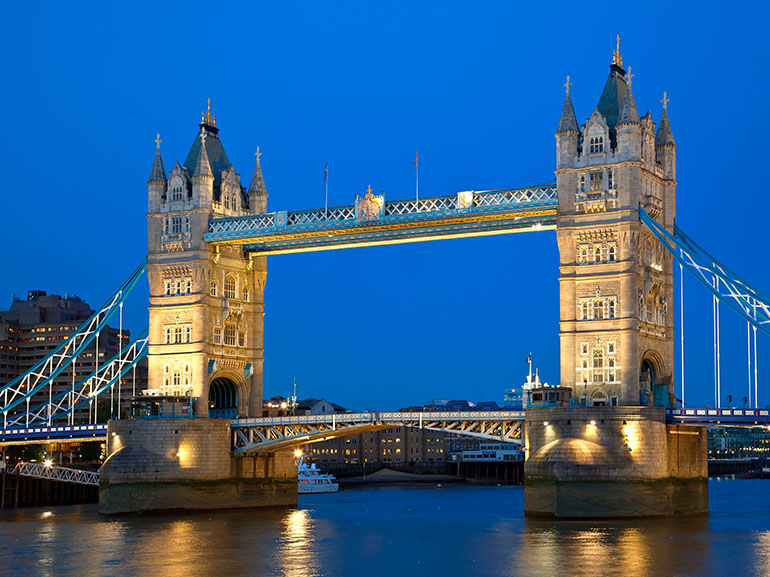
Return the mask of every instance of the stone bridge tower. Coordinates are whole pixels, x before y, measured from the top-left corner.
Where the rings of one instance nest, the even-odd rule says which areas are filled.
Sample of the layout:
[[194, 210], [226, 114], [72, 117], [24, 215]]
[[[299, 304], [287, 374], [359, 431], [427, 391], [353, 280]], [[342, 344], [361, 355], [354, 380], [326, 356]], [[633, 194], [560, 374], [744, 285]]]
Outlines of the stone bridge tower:
[[572, 387], [575, 398], [588, 405], [618, 405], [675, 406], [673, 375], [673, 293], [672, 257], [638, 220], [639, 205], [671, 231], [674, 225], [676, 189], [676, 148], [667, 114], [665, 92], [661, 119], [656, 127], [649, 112], [640, 118], [632, 91], [630, 66], [627, 74], [618, 47], [614, 52], [608, 79], [595, 109], [583, 126], [578, 126], [571, 99], [569, 77], [566, 86], [566, 97], [557, 133], [557, 183], [559, 199], [557, 237], [560, 255], [560, 329], [561, 385]]
[[265, 213], [267, 195], [257, 153], [257, 162], [249, 190], [241, 185], [240, 177], [228, 160], [209, 103], [184, 164], [176, 163], [170, 173], [166, 174], [161, 156], [159, 139], [148, 186], [148, 275], [150, 291], [148, 375], [150, 386], [155, 394], [196, 397], [196, 415], [229, 418], [241, 414], [261, 417], [262, 401], [263, 325], [263, 297], [266, 275], [265, 257], [248, 257], [240, 247], [212, 248], [202, 239], [211, 218], [244, 216]]

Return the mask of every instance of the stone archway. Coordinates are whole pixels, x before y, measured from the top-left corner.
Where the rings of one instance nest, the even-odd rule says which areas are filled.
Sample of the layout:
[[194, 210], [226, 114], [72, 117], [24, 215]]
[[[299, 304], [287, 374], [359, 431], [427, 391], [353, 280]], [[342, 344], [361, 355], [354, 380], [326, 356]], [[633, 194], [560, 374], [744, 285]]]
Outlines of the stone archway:
[[643, 355], [640, 370], [640, 383], [639, 387], [640, 395], [640, 404], [647, 406], [652, 406], [669, 407], [670, 403], [668, 387], [663, 378], [663, 363], [658, 354], [654, 350], [649, 350]]
[[600, 389], [595, 389], [591, 394], [591, 406], [605, 406], [609, 405], [609, 399], [607, 394], [604, 390]]
[[238, 387], [235, 382], [226, 377], [218, 377], [213, 379], [209, 386], [208, 401], [208, 417], [215, 418], [231, 419], [236, 417], [238, 412], [238, 402], [239, 400]]

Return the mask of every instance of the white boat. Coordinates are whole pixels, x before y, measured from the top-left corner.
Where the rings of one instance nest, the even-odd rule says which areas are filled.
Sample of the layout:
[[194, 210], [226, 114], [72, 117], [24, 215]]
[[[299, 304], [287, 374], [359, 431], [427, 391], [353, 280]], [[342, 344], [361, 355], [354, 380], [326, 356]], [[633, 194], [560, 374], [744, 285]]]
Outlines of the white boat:
[[334, 475], [321, 473], [314, 463], [309, 466], [305, 464], [301, 458], [298, 461], [298, 494], [317, 493], [326, 493], [337, 492], [339, 487]]

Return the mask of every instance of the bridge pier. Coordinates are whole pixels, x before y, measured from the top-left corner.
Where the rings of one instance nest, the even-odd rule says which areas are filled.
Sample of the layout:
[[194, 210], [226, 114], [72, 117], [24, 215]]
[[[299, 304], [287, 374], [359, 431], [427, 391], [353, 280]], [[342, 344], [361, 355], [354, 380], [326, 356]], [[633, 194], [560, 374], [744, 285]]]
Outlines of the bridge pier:
[[99, 494], [99, 512], [106, 515], [158, 511], [258, 508], [276, 506], [295, 506], [297, 502], [297, 468], [290, 450], [245, 457], [232, 455], [229, 420], [200, 419], [129, 420], [111, 421], [108, 428], [107, 459], [102, 467]]
[[650, 407], [553, 407], [527, 409], [525, 439], [525, 516], [573, 519], [592, 518], [659, 517], [708, 513], [707, 461], [706, 428], [665, 424], [665, 409]]

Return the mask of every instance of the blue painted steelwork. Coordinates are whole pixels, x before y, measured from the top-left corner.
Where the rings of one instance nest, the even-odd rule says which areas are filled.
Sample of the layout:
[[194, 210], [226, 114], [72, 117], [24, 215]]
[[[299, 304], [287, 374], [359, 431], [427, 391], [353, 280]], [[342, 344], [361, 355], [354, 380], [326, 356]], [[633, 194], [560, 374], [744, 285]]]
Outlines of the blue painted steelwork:
[[107, 433], [107, 424], [103, 423], [91, 424], [45, 427], [30, 427], [6, 429], [0, 429], [0, 445], [29, 444], [51, 441], [59, 442], [106, 439]]
[[770, 409], [728, 409], [694, 408], [677, 409], [669, 408], [666, 412], [666, 423], [673, 424], [710, 425], [723, 424], [749, 426], [760, 425], [770, 425]]
[[29, 404], [31, 397], [45, 387], [80, 355], [120, 308], [128, 295], [146, 270], [147, 261], [146, 257], [120, 287], [107, 301], [66, 340], [46, 357], [24, 373], [7, 384], [0, 388], [2, 395], [2, 405], [0, 411], [4, 419], [4, 427], [7, 422], [8, 412], [25, 401]]
[[51, 421], [68, 416], [73, 411], [82, 407], [112, 387], [147, 354], [149, 340], [148, 335], [148, 329], [145, 329], [136, 340], [129, 344], [121, 351], [95, 371], [79, 382], [74, 388], [63, 391], [51, 399], [32, 408], [19, 415], [7, 418], [6, 427], [31, 426], [46, 424], [51, 425]]
[[536, 230], [555, 227], [558, 199], [555, 185], [537, 185], [529, 187], [476, 192], [466, 191], [455, 194], [420, 199], [385, 202], [384, 197], [368, 194], [363, 198], [356, 197], [353, 205], [332, 208], [271, 213], [266, 215], [212, 219], [204, 239], [211, 244], [243, 244], [249, 253], [270, 254], [341, 248], [371, 244], [386, 244], [455, 237], [497, 234], [527, 230]]
[[648, 227], [669, 252], [713, 294], [722, 302], [724, 302], [755, 327], [770, 335], [770, 298], [726, 267], [696, 243], [678, 227], [674, 225], [674, 235], [656, 221], [640, 206], [639, 211], [640, 220]]

